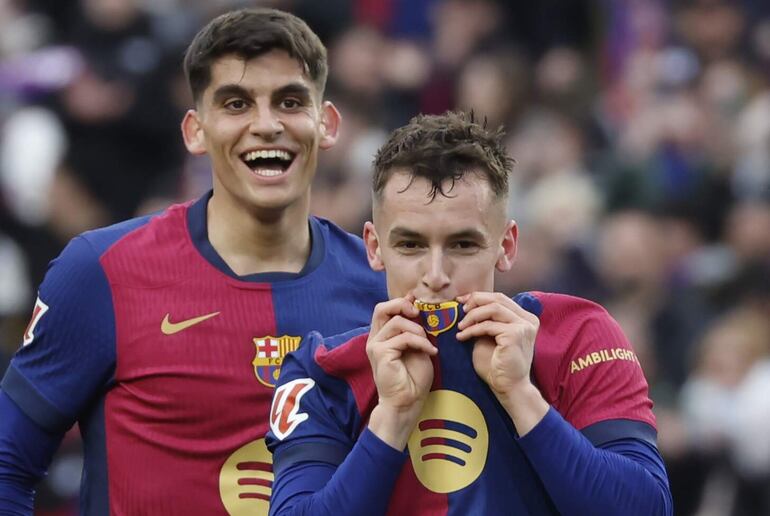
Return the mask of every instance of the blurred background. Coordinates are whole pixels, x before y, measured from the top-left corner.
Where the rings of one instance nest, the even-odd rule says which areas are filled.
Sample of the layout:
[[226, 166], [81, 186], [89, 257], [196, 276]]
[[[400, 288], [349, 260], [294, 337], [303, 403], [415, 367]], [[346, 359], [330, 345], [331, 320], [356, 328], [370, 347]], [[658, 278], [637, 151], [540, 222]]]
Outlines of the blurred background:
[[[359, 235], [370, 210], [369, 181], [372, 155], [390, 131], [416, 114], [471, 108], [491, 126], [505, 126], [510, 154], [516, 159], [510, 209], [520, 226], [520, 252], [514, 271], [498, 278], [503, 291], [548, 290], [583, 296], [602, 303], [620, 323], [634, 345], [651, 386], [659, 428], [659, 445], [667, 463], [678, 516], [770, 516], [770, 3], [766, 0], [521, 0], [290, 0], [265, 2], [182, 0], [0, 0], [0, 372], [18, 346], [47, 265], [77, 233], [198, 196], [211, 187], [208, 161], [186, 154], [179, 131], [181, 116], [192, 105], [180, 67], [184, 50], [198, 28], [223, 10], [246, 5], [272, 5], [299, 14], [319, 34], [329, 49], [330, 73], [327, 95], [345, 116], [339, 143], [322, 157], [313, 192], [313, 210]], [[38, 515], [74, 515], [81, 461], [77, 432], [69, 434], [38, 494]]]

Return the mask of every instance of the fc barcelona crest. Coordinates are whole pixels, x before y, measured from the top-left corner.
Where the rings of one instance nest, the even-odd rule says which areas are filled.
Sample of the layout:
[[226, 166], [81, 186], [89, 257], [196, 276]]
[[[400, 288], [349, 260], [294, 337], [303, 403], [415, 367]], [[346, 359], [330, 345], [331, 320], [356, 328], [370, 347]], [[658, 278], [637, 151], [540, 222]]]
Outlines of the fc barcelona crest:
[[289, 353], [297, 349], [301, 341], [301, 337], [297, 337], [285, 335], [280, 337], [267, 336], [253, 339], [256, 349], [256, 355], [253, 361], [254, 369], [257, 379], [264, 385], [268, 387], [274, 388], [280, 373], [280, 367], [285, 356]]
[[440, 303], [427, 303], [416, 300], [415, 305], [420, 311], [420, 321], [428, 334], [436, 336], [452, 328], [457, 321], [459, 304], [455, 301], [448, 301]]

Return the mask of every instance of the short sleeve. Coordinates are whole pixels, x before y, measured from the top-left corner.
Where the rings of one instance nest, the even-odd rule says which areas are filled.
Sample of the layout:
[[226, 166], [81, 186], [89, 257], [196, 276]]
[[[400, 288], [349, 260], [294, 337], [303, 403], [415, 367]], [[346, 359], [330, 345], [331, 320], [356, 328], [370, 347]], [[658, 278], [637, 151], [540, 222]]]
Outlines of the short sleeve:
[[85, 238], [77, 237], [70, 242], [58, 258], [52, 261], [39, 289], [37, 301], [21, 347], [14, 356], [2, 382], [2, 388], [22, 410], [29, 417], [44, 428], [56, 432], [66, 430], [109, 384], [114, 373], [115, 359], [115, 321], [110, 286], [95, 251]]

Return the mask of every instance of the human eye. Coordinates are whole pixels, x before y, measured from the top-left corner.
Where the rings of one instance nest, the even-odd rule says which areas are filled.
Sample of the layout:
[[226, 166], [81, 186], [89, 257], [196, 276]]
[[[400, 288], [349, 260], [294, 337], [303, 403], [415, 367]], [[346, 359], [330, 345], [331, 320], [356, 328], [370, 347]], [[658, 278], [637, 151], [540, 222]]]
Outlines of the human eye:
[[225, 102], [224, 106], [226, 110], [234, 112], [241, 112], [247, 109], [248, 105], [247, 101], [241, 98], [234, 98]]
[[463, 252], [472, 252], [476, 250], [480, 247], [478, 243], [472, 240], [459, 240], [451, 243], [451, 248]]
[[283, 109], [290, 110], [294, 110], [302, 106], [302, 102], [299, 99], [291, 97], [282, 99], [279, 106]]
[[422, 244], [418, 241], [414, 240], [401, 240], [396, 243], [395, 246], [396, 249], [403, 253], [408, 254], [414, 253], [418, 251], [422, 248]]

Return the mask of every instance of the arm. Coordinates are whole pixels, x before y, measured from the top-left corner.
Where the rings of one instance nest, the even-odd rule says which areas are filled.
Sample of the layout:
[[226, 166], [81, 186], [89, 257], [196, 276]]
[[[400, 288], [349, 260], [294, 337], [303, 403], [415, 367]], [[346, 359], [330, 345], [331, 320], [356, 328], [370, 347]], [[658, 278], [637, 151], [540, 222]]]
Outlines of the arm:
[[597, 448], [583, 435], [563, 419], [556, 410], [550, 409], [542, 420], [525, 436], [520, 438], [519, 444], [543, 483], [555, 505], [563, 516], [588, 514], [605, 515], [623, 514], [631, 516], [672, 515], [673, 509], [665, 468], [656, 448], [644, 440], [633, 438], [618, 439]]
[[47, 467], [64, 434], [52, 434], [45, 431], [21, 411], [18, 407], [4, 392], [0, 391], [0, 513], [12, 515], [32, 515], [33, 508], [34, 486], [44, 475]]
[[335, 404], [325, 399], [332, 394], [324, 391], [311, 378], [299, 378], [287, 381], [290, 375], [306, 375], [312, 367], [292, 373], [297, 362], [304, 361], [310, 364], [308, 343], [282, 366], [281, 384], [276, 390], [272, 410], [271, 433], [281, 441], [273, 444], [275, 481], [271, 501], [271, 514], [335, 514], [385, 514], [391, 493], [406, 457], [403, 451], [427, 396], [433, 377], [433, 367], [429, 357], [438, 351], [427, 338], [422, 327], [407, 318], [418, 316], [412, 300], [396, 299], [378, 305], [374, 313], [366, 349], [378, 395], [378, 403], [373, 409], [366, 428], [356, 442], [350, 446], [350, 433], [341, 429], [352, 425], [340, 423], [332, 414], [340, 412]]
[[33, 486], [44, 474], [50, 460], [62, 437], [108, 383], [114, 367], [114, 319], [111, 295], [105, 275], [91, 246], [82, 238], [75, 238], [51, 265], [41, 286], [31, 322], [25, 333], [22, 347], [16, 353], [2, 379], [0, 401], [0, 481], [3, 493], [0, 497], [0, 512], [16, 510], [21, 506], [31, 510]]
[[[672, 515], [671, 499], [664, 467], [656, 449], [641, 439], [627, 438], [621, 433], [602, 449], [597, 448], [553, 409], [531, 381], [531, 366], [533, 362], [535, 338], [539, 328], [539, 319], [504, 295], [495, 293], [476, 293], [460, 298], [467, 313], [459, 325], [458, 340], [475, 338], [473, 356], [475, 370], [486, 382], [510, 417], [520, 437], [519, 443], [561, 514], [612, 514]], [[581, 399], [569, 400], [576, 413], [581, 409]], [[614, 405], [610, 394], [605, 394], [607, 405]], [[582, 392], [589, 393], [595, 385], [588, 384]]]
[[[352, 515], [384, 513], [397, 478], [407, 455], [394, 449], [382, 441], [369, 430], [365, 430], [352, 449], [339, 466], [329, 462], [315, 461], [296, 462], [284, 468], [280, 454], [274, 457], [276, 477], [271, 498], [270, 514], [276, 516], [299, 515], [325, 516]], [[304, 445], [296, 443], [295, 447]]]

